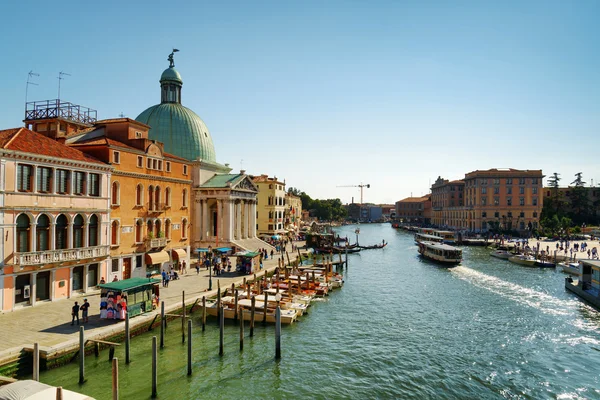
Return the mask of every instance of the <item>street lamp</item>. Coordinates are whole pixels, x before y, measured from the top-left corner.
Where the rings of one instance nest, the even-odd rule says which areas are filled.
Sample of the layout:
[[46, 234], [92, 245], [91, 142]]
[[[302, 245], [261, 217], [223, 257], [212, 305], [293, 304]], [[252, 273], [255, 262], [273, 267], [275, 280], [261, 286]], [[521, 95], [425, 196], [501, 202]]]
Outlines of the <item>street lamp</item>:
[[209, 286], [208, 291], [212, 290], [212, 248], [210, 245], [208, 248], [209, 266]]

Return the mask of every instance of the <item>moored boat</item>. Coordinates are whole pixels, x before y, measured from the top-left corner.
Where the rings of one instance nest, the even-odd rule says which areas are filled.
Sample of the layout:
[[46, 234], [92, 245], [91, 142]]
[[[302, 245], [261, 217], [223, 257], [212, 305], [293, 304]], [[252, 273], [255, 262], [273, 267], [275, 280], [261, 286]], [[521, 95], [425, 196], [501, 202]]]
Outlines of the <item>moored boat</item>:
[[498, 249], [490, 253], [491, 256], [502, 259], [508, 259], [514, 255], [514, 254], [506, 250], [502, 250]]
[[459, 264], [462, 260], [462, 250], [447, 244], [423, 241], [423, 242], [418, 243], [419, 248], [418, 249], [420, 255], [428, 259], [449, 265], [454, 264]]
[[557, 264], [561, 267], [562, 271], [571, 275], [578, 275], [580, 274], [579, 270], [580, 266], [579, 262], [561, 262]]
[[536, 261], [535, 257], [528, 255], [517, 255], [509, 258], [508, 260], [512, 262], [520, 265], [529, 266], [535, 266], [536, 262]]
[[414, 236], [415, 244], [417, 245], [422, 242], [426, 242], [443, 243], [443, 238], [430, 234], [418, 232]]

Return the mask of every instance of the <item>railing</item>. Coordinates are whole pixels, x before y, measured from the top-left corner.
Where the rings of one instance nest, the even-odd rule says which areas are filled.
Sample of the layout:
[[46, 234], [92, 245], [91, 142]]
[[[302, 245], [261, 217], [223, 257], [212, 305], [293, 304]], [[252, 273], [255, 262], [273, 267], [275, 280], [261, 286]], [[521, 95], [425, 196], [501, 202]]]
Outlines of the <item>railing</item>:
[[165, 247], [167, 244], [167, 239], [168, 238], [165, 237], [161, 238], [156, 238], [150, 239], [146, 241], [146, 247], [149, 248], [154, 248]]
[[102, 246], [88, 247], [84, 248], [66, 249], [19, 253], [15, 253], [15, 264], [23, 266], [32, 265], [38, 265], [61, 262], [81, 260], [105, 256], [109, 256], [109, 247], [107, 244]]
[[165, 203], [161, 203], [149, 202], [146, 204], [147, 210], [150, 213], [161, 213], [165, 211], [169, 206]]
[[56, 99], [51, 100], [31, 102], [26, 103], [26, 107], [25, 120], [32, 120], [58, 118], [62, 118], [73, 121], [86, 124], [92, 124], [97, 121], [97, 111], [89, 108]]

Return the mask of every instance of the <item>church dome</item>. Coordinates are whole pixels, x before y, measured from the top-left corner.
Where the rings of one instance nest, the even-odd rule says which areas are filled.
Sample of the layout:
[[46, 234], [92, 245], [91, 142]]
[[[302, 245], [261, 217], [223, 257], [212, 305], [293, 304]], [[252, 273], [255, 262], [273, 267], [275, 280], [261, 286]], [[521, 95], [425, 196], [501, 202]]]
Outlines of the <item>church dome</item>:
[[184, 158], [191, 161], [200, 159], [216, 163], [216, 155], [212, 138], [208, 129], [200, 117], [193, 111], [181, 104], [181, 89], [183, 82], [178, 71], [172, 65], [162, 73], [160, 81], [161, 87], [161, 103], [147, 109], [137, 116], [136, 120], [150, 126], [149, 138], [163, 143], [165, 152]]

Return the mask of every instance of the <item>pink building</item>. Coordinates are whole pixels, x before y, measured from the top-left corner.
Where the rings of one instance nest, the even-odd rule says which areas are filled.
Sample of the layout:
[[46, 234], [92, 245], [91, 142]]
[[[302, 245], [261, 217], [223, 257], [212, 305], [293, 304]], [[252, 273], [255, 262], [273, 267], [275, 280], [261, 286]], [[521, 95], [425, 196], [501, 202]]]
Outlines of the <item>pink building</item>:
[[41, 301], [52, 301], [71, 297], [75, 293], [85, 293], [95, 289], [101, 278], [108, 276], [109, 257], [110, 199], [109, 185], [112, 167], [77, 150], [25, 128], [17, 128], [0, 131], [0, 236], [3, 240], [0, 249], [0, 310], [9, 311], [25, 306], [32, 306]]

